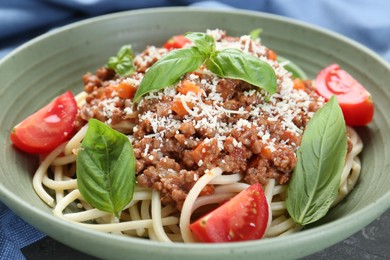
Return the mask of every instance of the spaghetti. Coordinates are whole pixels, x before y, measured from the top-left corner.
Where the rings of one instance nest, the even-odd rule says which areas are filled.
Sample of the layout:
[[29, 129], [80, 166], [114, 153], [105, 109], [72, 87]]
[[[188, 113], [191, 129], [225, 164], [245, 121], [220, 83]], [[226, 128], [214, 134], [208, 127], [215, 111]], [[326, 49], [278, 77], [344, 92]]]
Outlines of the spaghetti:
[[[314, 113], [325, 102], [311, 89], [310, 82], [306, 82], [307, 90], [295, 90], [290, 73], [282, 65], [266, 57], [270, 50], [248, 36], [236, 38], [226, 36], [222, 30], [207, 31], [216, 41], [218, 48], [234, 47], [268, 62], [275, 70], [278, 80], [278, 91], [266, 103], [263, 93], [249, 85], [238, 80], [221, 79], [204, 68], [186, 74], [180, 82], [169, 88], [146, 95], [136, 108], [130, 98], [119, 96], [119, 86], [138, 87], [147, 68], [167, 52], [164, 48], [151, 47], [135, 57], [136, 72], [128, 77], [120, 77], [100, 71], [96, 75], [88, 74], [84, 77], [85, 91], [76, 96], [80, 111], [78, 119], [78, 132], [67, 142], [58, 147], [42, 160], [33, 178], [33, 185], [38, 196], [53, 209], [56, 216], [96, 230], [168, 242], [196, 242], [188, 226], [192, 219], [218, 204], [230, 199], [256, 182], [262, 183], [270, 210], [270, 217], [265, 237], [274, 237], [298, 231], [301, 227], [290, 218], [286, 209], [285, 201], [288, 182], [296, 161], [295, 154], [305, 127]], [[110, 213], [93, 208], [82, 198], [77, 186], [75, 162], [78, 150], [87, 130], [89, 118], [97, 118], [117, 130], [127, 134], [133, 144], [137, 161], [137, 183], [133, 199], [122, 211], [119, 218]], [[350, 146], [340, 184], [338, 197], [334, 205], [343, 199], [354, 187], [360, 174], [360, 162], [358, 155], [364, 146], [354, 129], [347, 127]], [[191, 86], [192, 91], [182, 91]]]

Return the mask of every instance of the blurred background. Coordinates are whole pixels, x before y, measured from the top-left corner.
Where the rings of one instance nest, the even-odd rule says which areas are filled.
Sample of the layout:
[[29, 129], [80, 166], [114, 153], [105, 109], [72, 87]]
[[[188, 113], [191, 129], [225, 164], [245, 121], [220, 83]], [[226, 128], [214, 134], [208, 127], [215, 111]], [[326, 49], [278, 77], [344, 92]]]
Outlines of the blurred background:
[[[328, 29], [348, 37], [366, 46], [386, 60], [390, 62], [390, 0], [312, 0], [302, 1], [280, 0], [230, 0], [210, 1], [188, 0], [0, 0], [0, 59], [25, 42], [46, 32], [73, 22], [99, 15], [122, 11], [156, 7], [181, 6], [212, 8], [236, 8], [269, 13], [292, 18]], [[3, 204], [0, 201], [0, 259], [34, 259], [39, 248], [48, 254], [46, 258], [59, 254], [58, 250], [69, 251], [66, 247], [58, 244], [19, 218]], [[315, 260], [319, 257], [323, 259], [332, 258], [336, 255], [341, 259], [359, 255], [359, 259], [390, 259], [390, 252], [386, 249], [390, 234], [390, 212], [388, 211], [374, 223], [354, 236], [331, 248], [310, 258]], [[87, 257], [73, 251], [73, 257]], [[68, 253], [65, 258], [56, 259], [65, 259], [72, 257], [72, 253]]]
[[0, 0], [0, 58], [17, 46], [30, 39], [51, 29], [79, 20], [95, 16], [114, 12], [144, 8], [174, 6], [200, 6], [210, 8], [238, 8], [264, 12], [290, 17], [329, 29], [351, 38], [369, 47], [388, 60], [390, 60], [390, 1], [386, 0], [317, 0], [301, 1], [279, 0], [247, 0], [243, 1], [231, 0], [210, 1], [192, 0]]

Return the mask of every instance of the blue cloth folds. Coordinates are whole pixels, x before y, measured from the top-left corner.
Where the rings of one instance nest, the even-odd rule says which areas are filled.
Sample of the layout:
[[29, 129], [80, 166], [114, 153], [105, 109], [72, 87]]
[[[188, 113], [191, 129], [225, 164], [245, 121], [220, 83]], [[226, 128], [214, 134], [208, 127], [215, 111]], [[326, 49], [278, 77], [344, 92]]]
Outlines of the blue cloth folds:
[[[78, 20], [112, 12], [152, 7], [175, 6], [201, 6], [211, 8], [240, 8], [271, 13], [293, 18], [330, 29], [353, 39], [367, 46], [390, 62], [390, 0], [326, 0], [304, 1], [276, 0], [250, 0], [242, 1], [232, 0], [210, 1], [188, 0], [118, 0], [114, 1], [108, 0], [0, 0], [0, 58], [19, 45], [49, 30]], [[24, 259], [20, 249], [40, 239], [45, 236], [15, 215], [10, 209], [0, 202], [0, 259]]]

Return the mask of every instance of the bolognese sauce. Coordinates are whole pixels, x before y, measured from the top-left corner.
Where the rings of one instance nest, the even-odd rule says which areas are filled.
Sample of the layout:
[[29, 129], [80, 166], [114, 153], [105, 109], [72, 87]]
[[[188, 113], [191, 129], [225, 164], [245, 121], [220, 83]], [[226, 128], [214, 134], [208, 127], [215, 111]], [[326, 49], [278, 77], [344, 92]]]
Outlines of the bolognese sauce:
[[[137, 180], [139, 185], [160, 190], [163, 204], [174, 203], [180, 209], [188, 192], [194, 184], [204, 173], [207, 168], [220, 167], [225, 174], [236, 173], [242, 175], [244, 183], [253, 184], [259, 182], [265, 185], [269, 179], [274, 179], [280, 184], [287, 183], [296, 164], [296, 151], [299, 146], [302, 134], [311, 117], [324, 103], [324, 99], [316, 94], [309, 80], [304, 82], [304, 86], [296, 89], [291, 74], [275, 61], [268, 58], [270, 50], [247, 36], [231, 37], [219, 29], [207, 32], [214, 37], [218, 48], [238, 48], [271, 64], [276, 70], [278, 90], [268, 101], [264, 92], [246, 82], [235, 79], [222, 79], [212, 73], [204, 67], [184, 75], [177, 84], [161, 91], [148, 94], [137, 105], [129, 98], [120, 98], [115, 90], [118, 85], [125, 83], [137, 89], [146, 70], [170, 50], [148, 46], [145, 51], [137, 55], [134, 60], [136, 72], [128, 77], [121, 77], [104, 67], [98, 69], [95, 74], [88, 73], [84, 77], [85, 90], [88, 94], [85, 105], [81, 108], [77, 123], [81, 126], [91, 118], [96, 118], [127, 134], [132, 134], [132, 141], [137, 162]], [[212, 194], [214, 189], [212, 185], [208, 185], [201, 193]]]
[[[228, 36], [225, 31], [216, 29], [201, 33], [191, 33], [172, 38], [163, 47], [147, 46], [143, 52], [135, 55], [130, 45], [123, 46], [115, 57], [110, 58], [107, 65], [83, 76], [84, 91], [75, 96], [69, 91], [53, 100], [48, 105], [15, 126], [10, 135], [15, 146], [27, 152], [44, 153], [31, 183], [37, 194], [47, 205], [52, 206], [54, 215], [92, 229], [167, 242], [228, 242], [257, 239], [289, 234], [324, 216], [329, 208], [337, 204], [354, 188], [361, 171], [361, 164], [358, 155], [363, 149], [363, 143], [356, 131], [346, 123], [342, 109], [334, 96], [327, 100], [318, 93], [318, 83], [305, 78], [304, 73], [293, 73], [290, 66], [296, 65], [285, 59], [278, 59], [277, 53], [261, 44], [260, 38], [253, 39], [248, 35], [237, 37]], [[57, 125], [48, 125], [47, 118], [61, 118]], [[308, 206], [315, 215], [306, 216]], [[366, 90], [369, 103], [364, 105], [372, 106], [370, 95]], [[310, 193], [305, 202], [301, 199]], [[49, 138], [51, 143], [43, 142]]]

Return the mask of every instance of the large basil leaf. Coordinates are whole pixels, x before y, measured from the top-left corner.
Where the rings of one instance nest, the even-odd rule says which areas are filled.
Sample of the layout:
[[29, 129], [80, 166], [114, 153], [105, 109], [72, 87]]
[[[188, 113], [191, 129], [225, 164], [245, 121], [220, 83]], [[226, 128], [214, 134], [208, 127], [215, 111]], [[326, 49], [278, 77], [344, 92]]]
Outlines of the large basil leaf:
[[150, 92], [163, 89], [176, 83], [184, 74], [195, 70], [205, 63], [206, 67], [218, 76], [227, 78], [240, 79], [267, 91], [271, 95], [277, 91], [277, 84], [275, 71], [268, 63], [237, 49], [225, 49], [220, 51], [216, 51], [216, 45], [212, 37], [204, 33], [189, 33], [185, 35], [193, 42], [194, 46], [186, 48], [174, 50], [164, 56], [152, 66], [149, 69], [145, 74], [143, 79], [134, 97], [134, 102], [138, 102], [142, 96]]
[[344, 167], [347, 149], [346, 127], [342, 112], [335, 95], [322, 108], [317, 111], [307, 126], [302, 138], [301, 145], [297, 152], [298, 160], [288, 187], [286, 202], [287, 209], [292, 218], [299, 224], [304, 225], [314, 222], [324, 216], [337, 196], [342, 171]]
[[100, 210], [116, 214], [117, 215], [132, 199], [135, 187], [135, 160], [132, 146], [128, 137], [112, 129], [103, 123], [95, 119], [90, 119], [88, 129], [86, 135], [82, 142], [81, 147], [78, 153], [76, 164], [78, 187], [83, 198], [92, 206]]
[[134, 101], [138, 102], [142, 96], [150, 92], [160, 90], [170, 86], [174, 84], [179, 81], [180, 77], [189, 72], [197, 70], [204, 62], [208, 55], [200, 51], [197, 47], [190, 46], [192, 47], [174, 50], [170, 52], [164, 56], [154, 64], [149, 69], [145, 75], [134, 97]]
[[223, 78], [229, 78], [242, 80], [267, 91], [271, 95], [277, 91], [277, 83], [275, 71], [268, 63], [257, 58], [249, 54], [243, 53], [241, 50], [230, 48], [216, 52], [215, 55], [211, 56], [210, 61], [207, 61], [208, 68], [214, 73]]
[[307, 74], [297, 65], [291, 61], [285, 58], [278, 55], [277, 59], [278, 63], [287, 62], [287, 64], [283, 66], [285, 69], [291, 73], [293, 78], [295, 79], [297, 78], [305, 80], [308, 79]]

